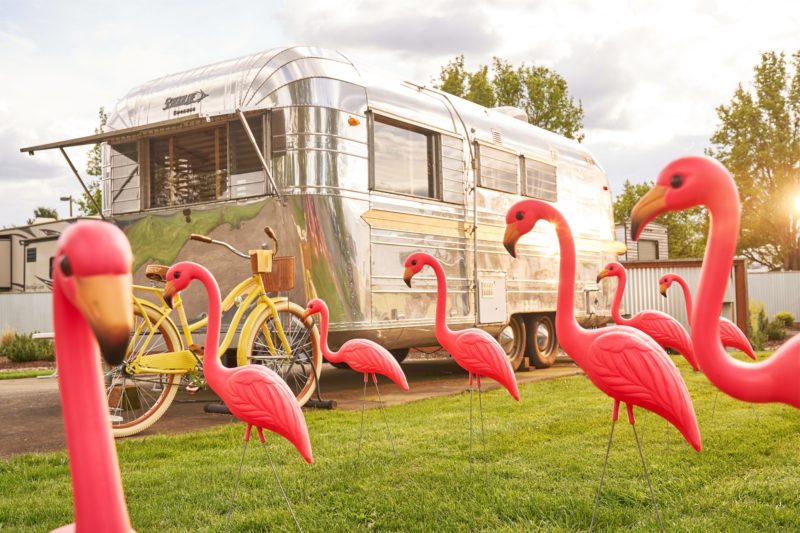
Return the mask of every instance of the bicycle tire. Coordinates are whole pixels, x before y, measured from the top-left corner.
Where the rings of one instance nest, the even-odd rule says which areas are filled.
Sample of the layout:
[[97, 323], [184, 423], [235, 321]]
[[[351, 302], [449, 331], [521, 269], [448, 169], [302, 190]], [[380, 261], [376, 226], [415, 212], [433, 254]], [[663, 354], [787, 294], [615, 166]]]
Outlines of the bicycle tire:
[[[283, 301], [274, 303], [287, 339], [292, 350], [292, 357], [287, 357], [276, 331], [270, 322], [274, 319], [268, 306], [259, 307], [248, 319], [244, 329], [248, 334], [241, 339], [237, 352], [237, 360], [241, 364], [244, 360], [249, 364], [262, 364], [273, 370], [286, 381], [294, 393], [300, 406], [304, 405], [315, 391], [321, 370], [322, 356], [318, 330], [312, 319], [303, 324], [302, 319], [305, 309], [293, 302]], [[268, 354], [264, 328], [268, 331], [277, 350], [277, 354]]]
[[[131, 436], [147, 429], [160, 419], [172, 403], [179, 387], [181, 374], [160, 374], [146, 373], [130, 375], [124, 372], [124, 364], [105, 370], [106, 397], [108, 401], [112, 432], [115, 438]], [[160, 323], [158, 333], [147, 339], [139, 339], [144, 344], [129, 345], [128, 352], [125, 357], [126, 362], [139, 353], [156, 353], [177, 351], [183, 348], [180, 336], [173, 322], [167, 318]], [[142, 308], [151, 322], [156, 322], [162, 315], [161, 310], [145, 304]], [[134, 306], [134, 331], [142, 324], [143, 316], [138, 306]]]

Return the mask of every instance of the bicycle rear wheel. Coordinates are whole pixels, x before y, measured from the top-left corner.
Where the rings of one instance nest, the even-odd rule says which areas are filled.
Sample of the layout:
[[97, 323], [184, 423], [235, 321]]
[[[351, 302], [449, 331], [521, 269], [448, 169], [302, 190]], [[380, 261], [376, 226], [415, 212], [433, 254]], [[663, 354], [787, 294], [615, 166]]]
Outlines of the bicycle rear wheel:
[[[239, 353], [239, 361], [243, 354], [249, 364], [261, 364], [276, 372], [289, 386], [295, 394], [298, 402], [301, 406], [305, 404], [314, 392], [321, 371], [322, 357], [319, 341], [319, 333], [312, 320], [308, 320], [310, 326], [306, 326], [302, 320], [305, 308], [288, 301], [274, 303], [279, 315], [274, 316], [268, 307], [262, 307], [254, 319], [253, 326], [248, 331], [248, 335], [240, 346], [240, 351], [244, 350], [244, 354]], [[276, 329], [276, 319], [280, 321], [285, 335], [292, 351], [291, 357], [287, 355]], [[275, 353], [271, 352], [267, 337], [275, 348]]]
[[[160, 310], [143, 305], [144, 316], [138, 307], [134, 307], [134, 327], [128, 349], [123, 364], [112, 368], [107, 367], [104, 376], [113, 435], [117, 438], [134, 435], [152, 426], [166, 411], [171, 404], [177, 392], [181, 374], [127, 373], [126, 364], [143, 355], [176, 351], [182, 349], [180, 335], [171, 320], [163, 320], [155, 330], [150, 326], [162, 317]], [[145, 314], [150, 322], [145, 320]]]

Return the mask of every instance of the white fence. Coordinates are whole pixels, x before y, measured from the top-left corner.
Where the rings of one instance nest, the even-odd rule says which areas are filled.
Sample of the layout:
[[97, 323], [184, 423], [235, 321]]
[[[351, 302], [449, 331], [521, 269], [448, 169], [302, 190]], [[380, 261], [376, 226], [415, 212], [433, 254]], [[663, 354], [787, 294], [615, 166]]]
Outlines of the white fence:
[[800, 272], [765, 272], [761, 273], [748, 273], [748, 294], [751, 302], [759, 301], [764, 304], [766, 312], [770, 318], [780, 311], [788, 311], [794, 314], [796, 321], [800, 321]]
[[52, 310], [52, 293], [0, 293], [0, 332], [11, 329], [21, 333], [48, 332], [53, 331]]

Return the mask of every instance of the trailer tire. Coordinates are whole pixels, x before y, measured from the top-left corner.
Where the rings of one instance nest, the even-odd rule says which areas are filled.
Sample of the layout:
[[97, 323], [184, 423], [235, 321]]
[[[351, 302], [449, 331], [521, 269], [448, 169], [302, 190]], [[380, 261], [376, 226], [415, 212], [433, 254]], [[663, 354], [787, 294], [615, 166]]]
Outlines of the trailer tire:
[[341, 362], [331, 362], [330, 364], [336, 368], [339, 369], [350, 369], [350, 367], [347, 363]]
[[521, 315], [513, 315], [510, 320], [508, 325], [502, 330], [498, 336], [498, 341], [503, 349], [512, 368], [515, 372], [519, 369], [523, 362], [525, 356], [526, 338], [526, 326], [525, 321]]
[[410, 349], [408, 348], [402, 348], [398, 349], [390, 349], [389, 351], [393, 356], [398, 363], [399, 364], [405, 360], [409, 353]]
[[547, 368], [553, 365], [556, 359], [558, 352], [558, 344], [554, 318], [551, 314], [537, 314], [526, 317], [525, 324], [526, 333], [525, 352], [531, 364], [536, 368]]

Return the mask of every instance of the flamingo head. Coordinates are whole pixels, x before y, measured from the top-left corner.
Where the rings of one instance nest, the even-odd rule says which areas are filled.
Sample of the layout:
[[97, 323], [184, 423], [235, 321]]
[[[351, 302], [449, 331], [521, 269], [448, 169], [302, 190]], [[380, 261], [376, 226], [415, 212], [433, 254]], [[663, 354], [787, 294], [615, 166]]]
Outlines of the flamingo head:
[[617, 262], [612, 262], [607, 264], [601, 272], [597, 276], [595, 281], [599, 283], [603, 279], [609, 277], [623, 277], [625, 273], [623, 265]]
[[733, 189], [733, 193], [738, 195], [730, 175], [723, 165], [713, 158], [702, 156], [691, 156], [678, 159], [668, 164], [660, 173], [653, 188], [638, 201], [631, 213], [631, 238], [636, 241], [647, 223], [666, 212], [683, 210], [702, 205], [708, 205], [720, 201], [729, 202], [731, 198], [722, 192]]
[[211, 277], [209, 271], [203, 266], [193, 262], [179, 262], [170, 267], [166, 276], [166, 281], [162, 297], [169, 307], [173, 308], [173, 299], [176, 294], [186, 289], [193, 280], [204, 275]]
[[436, 260], [434, 257], [429, 254], [422, 252], [415, 252], [408, 256], [404, 264], [405, 267], [403, 280], [410, 289], [411, 285], [411, 278], [418, 273], [427, 265]]
[[508, 252], [512, 257], [516, 257], [516, 243], [521, 237], [530, 232], [539, 220], [547, 218], [546, 209], [553, 209], [546, 203], [538, 200], [530, 199], [526, 199], [518, 202], [511, 206], [508, 211], [506, 217], [506, 228], [503, 241], [504, 246]]
[[316, 298], [309, 301], [307, 305], [304, 313], [302, 317], [302, 321], [305, 322], [307, 318], [313, 315], [318, 313], [327, 314], [327, 305], [322, 299]]
[[659, 292], [663, 297], [667, 297], [667, 291], [672, 283], [676, 281], [676, 276], [673, 274], [665, 274], [660, 278], [659, 283]]
[[125, 355], [133, 322], [131, 299], [132, 282], [131, 269], [133, 258], [129, 243], [121, 230], [110, 223], [98, 221], [81, 221], [72, 225], [63, 232], [59, 240], [54, 260], [53, 287], [61, 293], [83, 316], [96, 338], [102, 355], [109, 365], [115, 366], [121, 363]]

